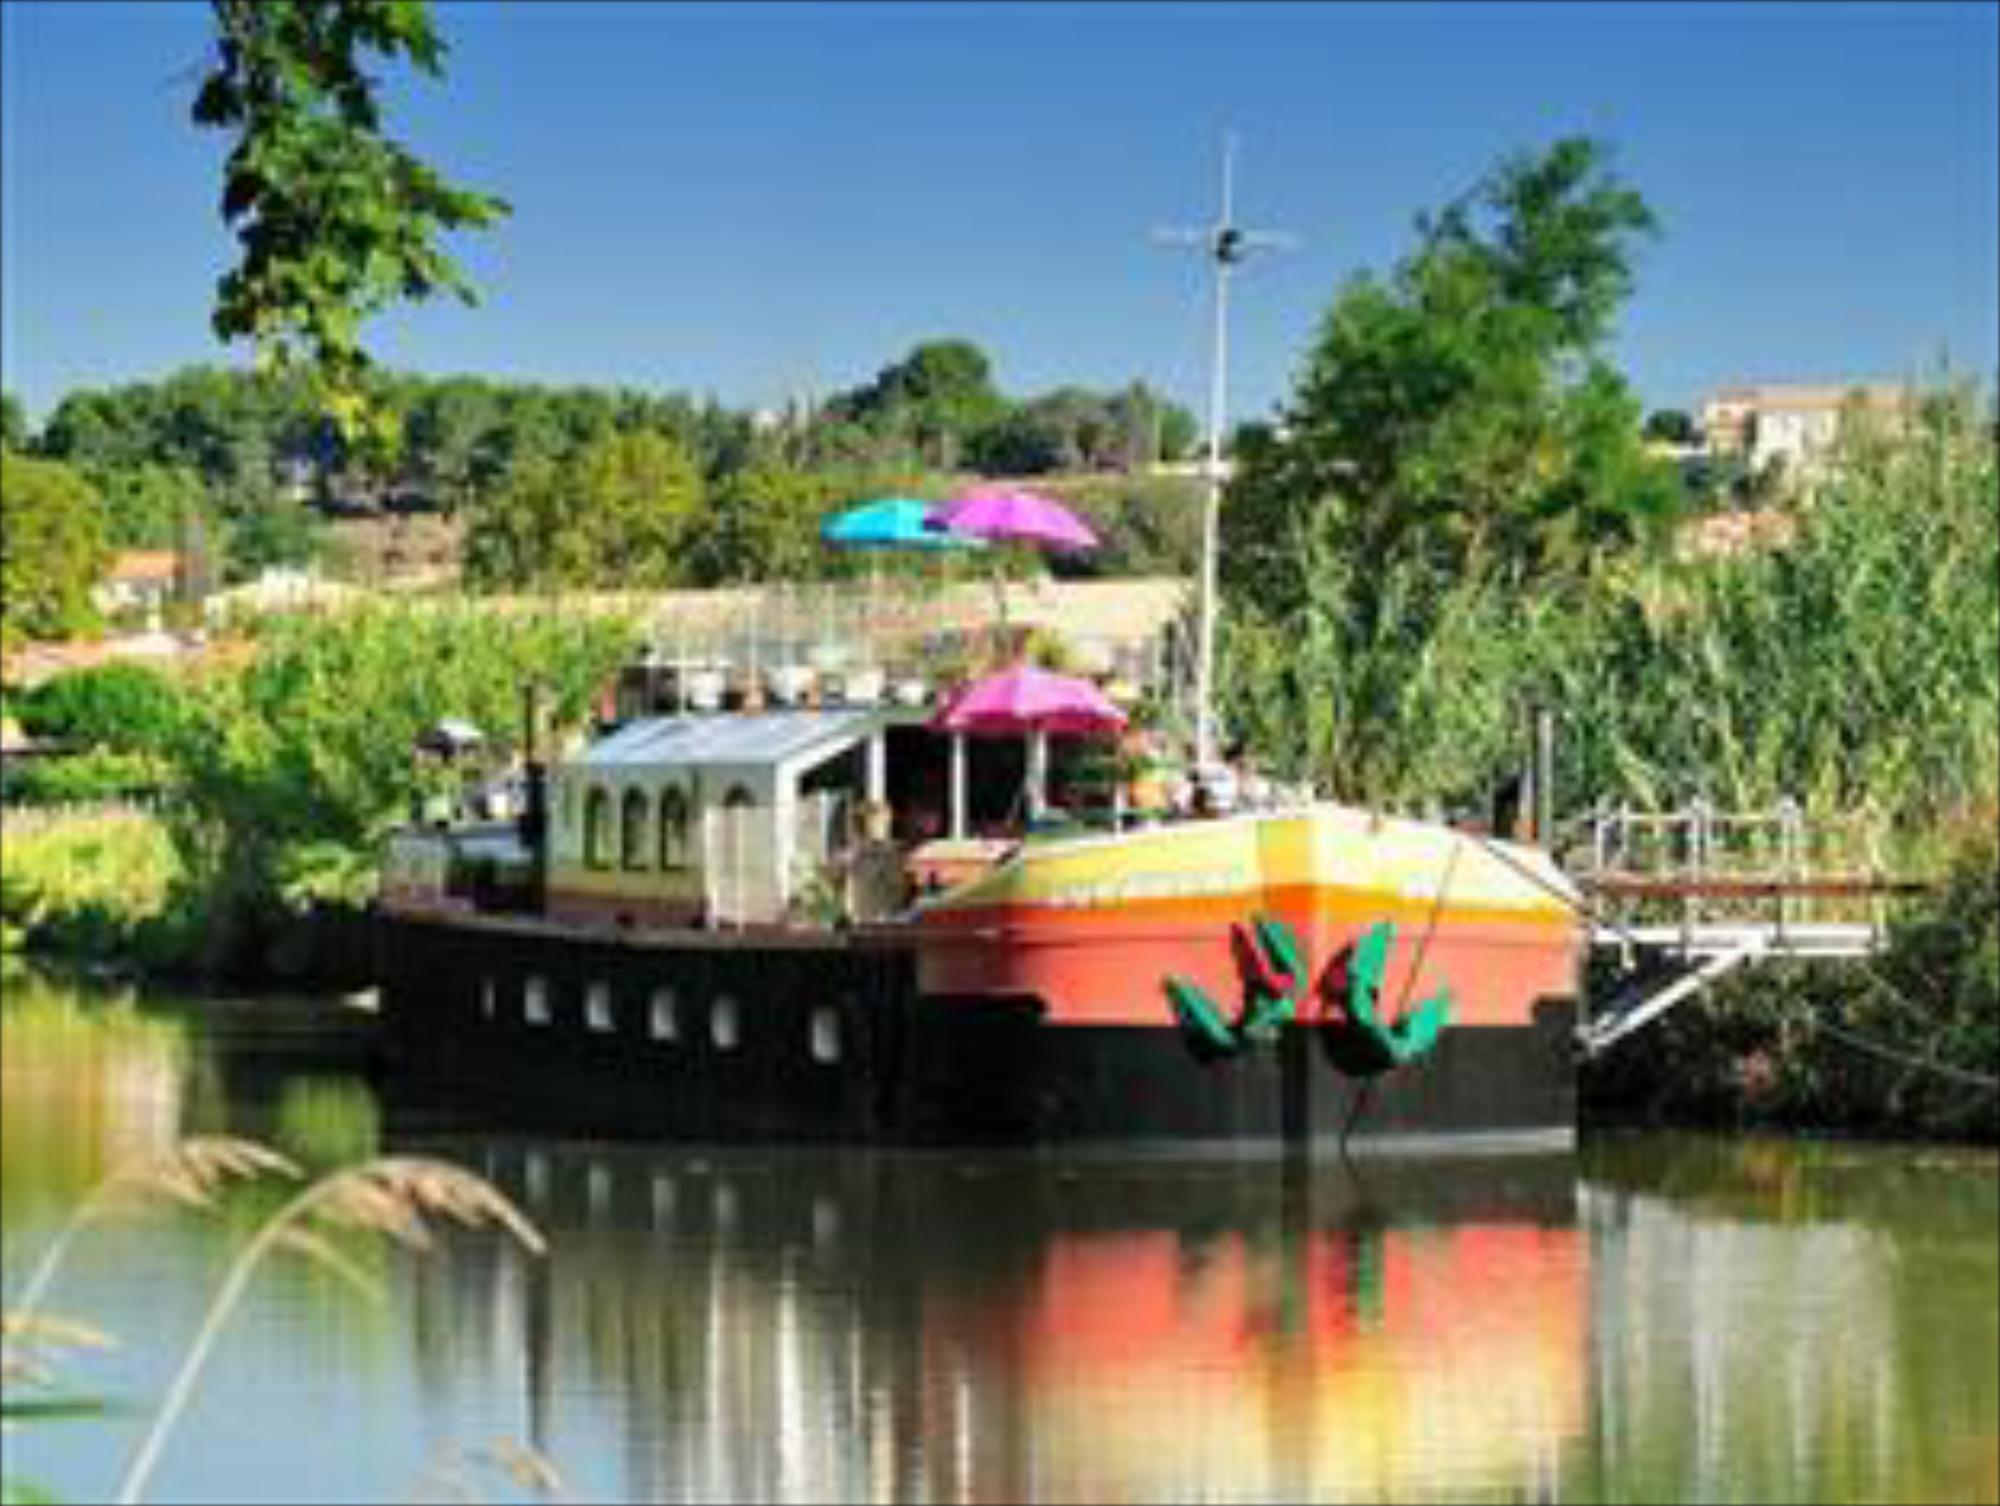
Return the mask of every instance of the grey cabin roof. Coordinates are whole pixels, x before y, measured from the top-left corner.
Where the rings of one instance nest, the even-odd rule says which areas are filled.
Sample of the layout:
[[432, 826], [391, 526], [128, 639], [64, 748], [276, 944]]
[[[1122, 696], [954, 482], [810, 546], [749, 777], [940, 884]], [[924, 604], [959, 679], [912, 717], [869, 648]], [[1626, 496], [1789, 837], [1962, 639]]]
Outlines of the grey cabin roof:
[[644, 718], [628, 723], [569, 761], [572, 768], [601, 771], [641, 768], [716, 766], [779, 765], [822, 748], [830, 755], [864, 736], [882, 718], [878, 711], [857, 708], [825, 711], [794, 711], [771, 713], [717, 713]]

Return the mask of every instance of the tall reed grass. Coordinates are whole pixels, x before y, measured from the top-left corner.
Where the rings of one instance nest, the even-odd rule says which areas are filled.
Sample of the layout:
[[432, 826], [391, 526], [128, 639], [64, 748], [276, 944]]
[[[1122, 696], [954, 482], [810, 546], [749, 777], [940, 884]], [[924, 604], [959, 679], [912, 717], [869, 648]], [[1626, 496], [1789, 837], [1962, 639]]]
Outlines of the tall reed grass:
[[1279, 616], [1242, 597], [1227, 603], [1223, 686], [1229, 718], [1287, 777], [1308, 778], [1335, 796], [1409, 807], [1474, 800], [1521, 765], [1526, 708], [1545, 705], [1559, 714], [1557, 794], [1567, 808], [1623, 801], [1654, 809], [1700, 796], [1723, 808], [1767, 808], [1786, 795], [1821, 813], [1871, 810], [1907, 854], [1921, 860], [1951, 815], [1993, 798], [2000, 771], [2000, 486], [1991, 424], [1974, 392], [1932, 391], [1903, 431], [1856, 431], [1813, 496], [1799, 504], [1794, 542], [1719, 559], [1633, 554], [1606, 560], [1581, 578], [1522, 582], [1442, 576], [1420, 559], [1360, 559], [1340, 540], [1301, 527], [1291, 559], [1298, 589], [1271, 593], [1303, 604]]

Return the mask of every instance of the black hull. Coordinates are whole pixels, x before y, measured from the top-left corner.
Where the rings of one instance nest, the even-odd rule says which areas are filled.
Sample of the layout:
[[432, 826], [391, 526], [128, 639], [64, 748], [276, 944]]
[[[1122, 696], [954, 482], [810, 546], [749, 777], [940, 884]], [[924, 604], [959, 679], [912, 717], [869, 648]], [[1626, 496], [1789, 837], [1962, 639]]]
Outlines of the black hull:
[[588, 934], [535, 922], [383, 920], [381, 930], [382, 1004], [390, 1069], [400, 1093], [512, 1126], [589, 1136], [926, 1144], [1159, 1140], [1217, 1144], [1334, 1142], [1350, 1127], [1354, 1143], [1473, 1137], [1545, 1146], [1574, 1136], [1573, 1001], [1545, 1000], [1527, 1028], [1451, 1028], [1421, 1062], [1368, 1081], [1343, 1071], [1339, 1043], [1325, 1027], [1290, 1027], [1276, 1043], [1234, 1057], [1207, 1057], [1172, 1023], [1150, 1028], [1045, 1025], [1036, 1001], [920, 998], [909, 951], [887, 940], [833, 936], [812, 940]]

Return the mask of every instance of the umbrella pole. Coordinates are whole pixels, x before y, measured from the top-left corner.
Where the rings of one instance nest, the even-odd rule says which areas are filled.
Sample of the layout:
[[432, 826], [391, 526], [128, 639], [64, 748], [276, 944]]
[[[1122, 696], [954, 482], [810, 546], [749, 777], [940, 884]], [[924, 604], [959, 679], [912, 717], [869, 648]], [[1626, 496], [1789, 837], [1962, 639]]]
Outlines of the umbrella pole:
[[965, 734], [954, 731], [950, 737], [950, 782], [949, 801], [950, 836], [953, 841], [963, 840], [966, 834], [967, 800], [967, 752]]
[[1035, 728], [1031, 734], [1028, 748], [1027, 773], [1027, 814], [1030, 824], [1041, 817], [1047, 809], [1048, 735], [1045, 729]]

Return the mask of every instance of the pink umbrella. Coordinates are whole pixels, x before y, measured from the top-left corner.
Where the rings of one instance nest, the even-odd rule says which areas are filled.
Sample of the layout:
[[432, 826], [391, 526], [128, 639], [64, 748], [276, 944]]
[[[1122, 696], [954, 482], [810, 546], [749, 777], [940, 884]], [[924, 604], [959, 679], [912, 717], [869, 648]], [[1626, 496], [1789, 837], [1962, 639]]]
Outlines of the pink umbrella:
[[1099, 541], [1093, 531], [1060, 502], [1024, 488], [982, 483], [947, 500], [934, 514], [931, 527], [995, 541], [1020, 542], [1051, 550], [1078, 551], [1095, 548]]
[[930, 723], [934, 729], [978, 735], [1031, 734], [1026, 787], [1031, 815], [1039, 815], [1046, 803], [1048, 734], [1112, 733], [1126, 726], [1127, 716], [1091, 682], [1050, 672], [1030, 665], [1019, 665], [974, 682], [939, 711]]
[[[1053, 551], [1076, 552], [1096, 547], [1098, 540], [1093, 531], [1060, 502], [1025, 488], [986, 482], [952, 496], [934, 511], [926, 526], [997, 543], [1018, 543]], [[1007, 608], [1004, 584], [997, 559], [993, 578], [1001, 637], [1006, 637]]]
[[984, 735], [1002, 735], [1035, 732], [1066, 734], [1110, 733], [1124, 728], [1127, 715], [1090, 681], [1062, 675], [1030, 665], [1020, 665], [980, 679], [964, 689], [932, 718], [934, 729]]

